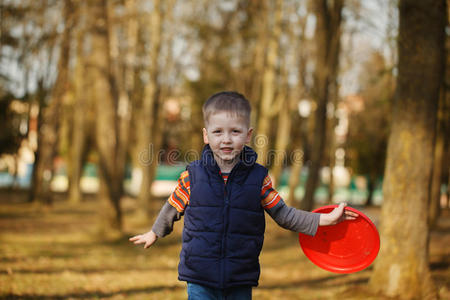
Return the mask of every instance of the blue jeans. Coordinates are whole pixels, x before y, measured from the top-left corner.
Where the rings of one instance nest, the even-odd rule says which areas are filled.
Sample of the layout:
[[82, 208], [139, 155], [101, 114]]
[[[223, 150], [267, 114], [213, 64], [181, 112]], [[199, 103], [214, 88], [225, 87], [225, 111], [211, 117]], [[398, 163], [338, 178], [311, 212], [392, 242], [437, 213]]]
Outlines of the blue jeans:
[[237, 287], [225, 289], [219, 289], [207, 287], [202, 285], [188, 282], [187, 285], [188, 300], [251, 300], [252, 296], [252, 286], [247, 286]]

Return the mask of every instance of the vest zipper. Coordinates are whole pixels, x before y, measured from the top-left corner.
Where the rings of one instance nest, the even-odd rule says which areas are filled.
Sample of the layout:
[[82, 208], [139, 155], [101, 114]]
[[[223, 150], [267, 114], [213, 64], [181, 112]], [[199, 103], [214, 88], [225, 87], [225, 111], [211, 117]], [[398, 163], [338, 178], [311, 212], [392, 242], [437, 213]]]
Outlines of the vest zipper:
[[227, 189], [225, 183], [224, 184], [224, 226], [222, 238], [222, 244], [221, 263], [222, 271], [221, 278], [222, 276], [221, 284], [223, 289], [225, 287], [225, 283], [226, 269], [225, 271], [226, 266], [225, 262], [226, 258], [225, 259], [226, 251], [227, 238], [228, 224], [228, 200]]
[[[239, 162], [238, 163], [238, 164], [234, 166], [229, 175], [227, 181], [227, 183], [224, 182], [224, 206], [225, 214], [224, 218], [225, 222], [224, 230], [222, 238], [222, 251], [221, 255], [222, 273], [222, 283], [221, 281], [222, 287], [225, 287], [226, 263], [226, 254], [227, 238], [229, 223], [230, 200], [229, 195], [230, 197], [227, 187], [227, 186], [231, 186], [229, 185], [238, 166]], [[223, 183], [223, 179], [222, 177], [222, 181]]]

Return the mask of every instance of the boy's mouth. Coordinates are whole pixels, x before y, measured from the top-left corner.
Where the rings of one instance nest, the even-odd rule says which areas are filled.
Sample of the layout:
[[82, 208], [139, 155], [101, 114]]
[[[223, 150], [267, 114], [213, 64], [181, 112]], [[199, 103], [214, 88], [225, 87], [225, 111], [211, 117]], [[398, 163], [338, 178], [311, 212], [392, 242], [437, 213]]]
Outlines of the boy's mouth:
[[222, 147], [224, 148], [220, 148], [220, 150], [226, 153], [231, 153], [233, 150], [233, 148], [229, 147]]

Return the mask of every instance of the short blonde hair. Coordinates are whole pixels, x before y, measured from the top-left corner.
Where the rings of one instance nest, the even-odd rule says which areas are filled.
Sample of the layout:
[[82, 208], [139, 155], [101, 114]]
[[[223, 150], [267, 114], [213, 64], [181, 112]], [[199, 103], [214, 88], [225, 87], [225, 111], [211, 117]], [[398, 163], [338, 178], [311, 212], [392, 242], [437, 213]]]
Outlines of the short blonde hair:
[[248, 127], [250, 127], [251, 106], [248, 100], [242, 94], [232, 91], [223, 91], [212, 95], [204, 104], [202, 109], [205, 125], [207, 125], [210, 116], [215, 113], [219, 111], [224, 111], [243, 117]]

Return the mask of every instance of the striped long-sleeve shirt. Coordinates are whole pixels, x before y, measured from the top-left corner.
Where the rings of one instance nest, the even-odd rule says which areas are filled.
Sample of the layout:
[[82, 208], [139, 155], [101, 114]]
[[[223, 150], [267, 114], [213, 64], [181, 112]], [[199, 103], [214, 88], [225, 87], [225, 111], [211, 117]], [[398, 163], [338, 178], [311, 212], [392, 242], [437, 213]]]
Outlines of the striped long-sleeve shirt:
[[[189, 202], [190, 190], [190, 186], [189, 175], [188, 171], [184, 171], [181, 175], [178, 181], [178, 184], [175, 190], [169, 198], [168, 202], [180, 213], [184, 212], [185, 207]], [[281, 199], [280, 195], [276, 192], [272, 186], [271, 176], [267, 175], [263, 182], [261, 193], [261, 204], [264, 209], [269, 209], [275, 206]], [[221, 173], [223, 179], [226, 185], [229, 174], [230, 173]]]
[[[276, 190], [273, 188], [271, 179], [268, 174], [263, 182], [261, 193], [261, 205], [270, 216], [274, 219], [277, 224], [286, 229], [311, 235], [315, 235], [319, 224], [320, 214], [303, 211], [286, 205]], [[188, 171], [184, 171], [179, 177], [177, 186], [164, 205], [159, 214], [152, 228], [158, 237], [162, 237], [170, 233], [173, 229], [173, 225], [175, 221], [179, 220], [184, 213], [185, 207], [189, 205], [190, 189], [189, 175]], [[229, 174], [225, 173], [221, 173], [226, 185]]]

